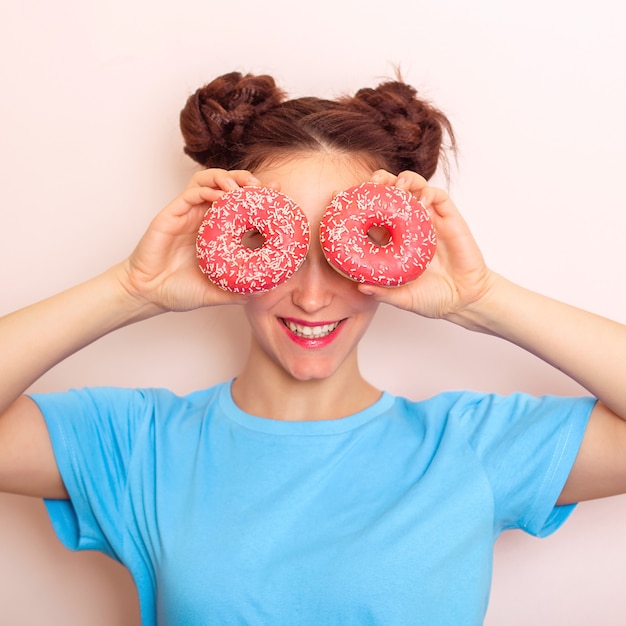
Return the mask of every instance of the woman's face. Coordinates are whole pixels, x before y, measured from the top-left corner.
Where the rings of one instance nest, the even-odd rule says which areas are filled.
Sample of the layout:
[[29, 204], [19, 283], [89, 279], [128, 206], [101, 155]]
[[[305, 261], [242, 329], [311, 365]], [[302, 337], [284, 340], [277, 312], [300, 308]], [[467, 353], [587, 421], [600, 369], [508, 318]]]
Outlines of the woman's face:
[[278, 184], [278, 189], [296, 202], [307, 215], [311, 231], [311, 241], [307, 258], [295, 275], [272, 291], [251, 296], [244, 307], [253, 333], [252, 356], [269, 360], [297, 380], [327, 379], [341, 368], [353, 368], [357, 374], [356, 347], [371, 321], [377, 308], [377, 302], [358, 291], [356, 283], [342, 276], [330, 267], [324, 256], [319, 243], [319, 223], [326, 208], [337, 193], [369, 179], [372, 172], [354, 159], [321, 153], [291, 157], [255, 171], [255, 176], [265, 185]]

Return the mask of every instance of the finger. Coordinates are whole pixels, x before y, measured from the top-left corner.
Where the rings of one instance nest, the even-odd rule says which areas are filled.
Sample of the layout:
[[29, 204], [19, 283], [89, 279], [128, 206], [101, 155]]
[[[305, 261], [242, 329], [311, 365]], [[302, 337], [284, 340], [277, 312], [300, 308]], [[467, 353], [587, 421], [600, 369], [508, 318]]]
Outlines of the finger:
[[389, 172], [383, 169], [379, 169], [372, 174], [371, 181], [372, 182], [380, 184], [392, 186], [396, 184], [397, 177]]
[[375, 300], [380, 303], [388, 304], [395, 307], [406, 310], [410, 309], [411, 303], [410, 293], [407, 288], [407, 285], [400, 287], [386, 287], [367, 284], [358, 284], [357, 288], [359, 292]]
[[258, 186], [262, 184], [260, 180], [256, 177], [248, 170], [230, 170], [228, 173], [228, 177], [231, 182], [235, 182], [237, 186]]
[[228, 182], [228, 171], [223, 169], [213, 168], [208, 168], [210, 169], [201, 170], [195, 173], [188, 182], [187, 188], [192, 188], [204, 186], [218, 189], [226, 185], [236, 185], [235, 181]]
[[265, 187], [271, 189], [275, 191], [280, 191], [280, 182], [276, 181], [271, 181], [262, 185]]
[[385, 288], [363, 283], [359, 283], [357, 286], [358, 291], [363, 294], [369, 296], [373, 297], [375, 299], [379, 299], [383, 294]]
[[205, 203], [211, 203], [216, 201], [227, 192], [237, 189], [243, 186], [256, 186], [261, 184], [260, 181], [247, 170], [226, 170], [215, 168], [212, 168], [195, 173], [183, 194], [183, 200], [193, 206]]
[[204, 187], [192, 187], [184, 190], [181, 195], [176, 198], [171, 202], [157, 215], [155, 219], [166, 220], [173, 218], [185, 218], [190, 217], [194, 212], [201, 216], [207, 211], [213, 201], [215, 201], [223, 192]]
[[459, 213], [454, 203], [449, 196], [444, 190], [434, 187], [427, 186], [421, 193], [419, 197], [424, 206], [438, 217], [443, 218], [455, 216], [459, 216]]
[[413, 171], [406, 170], [399, 173], [395, 184], [396, 187], [410, 192], [417, 196], [426, 188], [428, 187], [428, 182], [425, 178]]
[[261, 183], [252, 173], [247, 170], [227, 170], [216, 168], [210, 168], [198, 172], [191, 178], [188, 187], [207, 187], [226, 192], [244, 186], [250, 185], [255, 186]]
[[425, 178], [415, 172], [406, 170], [400, 173], [397, 180], [396, 187], [406, 190], [413, 194], [430, 213], [442, 217], [459, 214], [455, 206], [447, 192], [439, 188], [431, 186]]
[[202, 276], [202, 280], [206, 284], [204, 293], [203, 304], [209, 306], [213, 306], [217, 304], [222, 304], [226, 305], [231, 304], [244, 304], [249, 300], [250, 296], [247, 294], [240, 294], [231, 292], [224, 290], [207, 280], [206, 276]]

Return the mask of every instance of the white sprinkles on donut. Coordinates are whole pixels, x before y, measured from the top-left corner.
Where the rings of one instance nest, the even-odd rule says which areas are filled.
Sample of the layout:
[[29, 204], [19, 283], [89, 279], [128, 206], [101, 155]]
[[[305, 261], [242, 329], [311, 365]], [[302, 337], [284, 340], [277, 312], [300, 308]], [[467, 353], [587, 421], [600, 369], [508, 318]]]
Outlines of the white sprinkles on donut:
[[[244, 294], [271, 290], [292, 276], [305, 259], [309, 244], [309, 226], [306, 216], [295, 202], [283, 194], [271, 189], [259, 187], [243, 187], [228, 192], [214, 202], [205, 215], [196, 239], [196, 250], [200, 268], [210, 280], [225, 290]], [[246, 247], [243, 242], [244, 235], [251, 231], [258, 231], [263, 238], [263, 244], [257, 248]]]
[[[430, 217], [423, 204], [407, 191], [375, 183], [364, 183], [336, 195], [323, 217], [320, 226], [320, 240], [325, 256], [332, 267], [342, 274], [358, 282], [384, 286], [398, 286], [416, 279], [426, 270], [435, 253], [436, 245], [436, 234]], [[374, 242], [368, 234], [372, 227], [382, 228], [389, 233], [389, 241], [380, 245]]]

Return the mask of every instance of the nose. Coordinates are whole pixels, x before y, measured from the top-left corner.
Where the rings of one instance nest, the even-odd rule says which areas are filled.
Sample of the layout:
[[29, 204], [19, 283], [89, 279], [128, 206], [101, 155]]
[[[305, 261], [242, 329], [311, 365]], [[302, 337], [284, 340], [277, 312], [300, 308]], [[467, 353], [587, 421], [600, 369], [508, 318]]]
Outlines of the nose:
[[292, 285], [292, 302], [305, 312], [311, 314], [329, 306], [337, 290], [336, 280], [341, 278], [337, 272], [332, 269], [319, 250], [319, 254], [310, 254], [314, 251], [309, 251], [306, 260], [290, 281]]

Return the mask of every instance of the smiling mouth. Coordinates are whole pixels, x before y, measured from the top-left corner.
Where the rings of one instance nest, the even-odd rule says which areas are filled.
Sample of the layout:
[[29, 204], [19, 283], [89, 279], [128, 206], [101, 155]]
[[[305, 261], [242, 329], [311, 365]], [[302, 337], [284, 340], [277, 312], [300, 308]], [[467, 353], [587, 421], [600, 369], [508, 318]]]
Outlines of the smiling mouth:
[[316, 326], [311, 326], [299, 324], [289, 320], [283, 319], [283, 322], [292, 333], [299, 337], [307, 339], [318, 339], [326, 337], [332, 333], [337, 328], [341, 322], [340, 321]]

